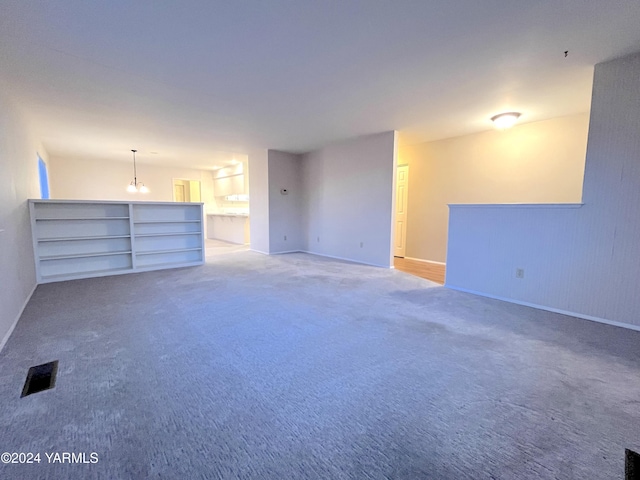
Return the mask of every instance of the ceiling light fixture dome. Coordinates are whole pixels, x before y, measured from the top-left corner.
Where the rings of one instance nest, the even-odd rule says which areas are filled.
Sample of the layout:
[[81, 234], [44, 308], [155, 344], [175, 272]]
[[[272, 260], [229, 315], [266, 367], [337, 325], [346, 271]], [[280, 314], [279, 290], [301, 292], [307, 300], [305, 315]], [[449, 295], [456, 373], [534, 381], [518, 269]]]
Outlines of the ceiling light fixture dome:
[[496, 128], [501, 129], [506, 129], [512, 127], [516, 122], [521, 115], [521, 113], [517, 112], [505, 112], [491, 117], [491, 119], [496, 127]]

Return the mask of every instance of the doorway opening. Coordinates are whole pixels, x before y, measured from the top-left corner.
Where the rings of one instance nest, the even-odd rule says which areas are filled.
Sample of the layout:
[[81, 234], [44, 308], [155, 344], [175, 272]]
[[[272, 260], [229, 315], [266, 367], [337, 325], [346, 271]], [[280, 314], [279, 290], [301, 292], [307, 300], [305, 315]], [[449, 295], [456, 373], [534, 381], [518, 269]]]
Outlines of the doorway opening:
[[173, 179], [173, 198], [174, 202], [201, 202], [201, 182], [192, 180], [180, 179]]
[[439, 283], [444, 285], [445, 275], [445, 268], [444, 264], [437, 264], [406, 256], [407, 244], [407, 227], [409, 171], [409, 165], [403, 164], [397, 167], [395, 195], [396, 195], [396, 208], [394, 214], [394, 229], [393, 233], [394, 239], [394, 256], [393, 261], [395, 269]]
[[394, 220], [394, 257], [404, 258], [406, 250], [407, 213], [408, 191], [408, 179], [409, 165], [401, 165], [397, 167], [396, 184], [396, 206]]

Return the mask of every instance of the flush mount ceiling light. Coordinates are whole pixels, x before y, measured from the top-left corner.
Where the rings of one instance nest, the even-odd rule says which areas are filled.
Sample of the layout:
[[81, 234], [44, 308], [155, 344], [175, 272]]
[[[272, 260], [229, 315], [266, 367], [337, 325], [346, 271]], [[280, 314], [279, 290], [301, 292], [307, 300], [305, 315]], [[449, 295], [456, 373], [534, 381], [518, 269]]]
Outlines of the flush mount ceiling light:
[[133, 180], [130, 183], [127, 188], [127, 192], [134, 193], [138, 192], [143, 193], [148, 193], [148, 189], [143, 182], [138, 182], [137, 179], [136, 160], [135, 155], [138, 150], [132, 149], [133, 154], [134, 174]]
[[491, 119], [496, 127], [496, 128], [501, 129], [506, 129], [512, 127], [516, 122], [521, 115], [519, 112], [508, 112], [502, 113], [491, 117]]

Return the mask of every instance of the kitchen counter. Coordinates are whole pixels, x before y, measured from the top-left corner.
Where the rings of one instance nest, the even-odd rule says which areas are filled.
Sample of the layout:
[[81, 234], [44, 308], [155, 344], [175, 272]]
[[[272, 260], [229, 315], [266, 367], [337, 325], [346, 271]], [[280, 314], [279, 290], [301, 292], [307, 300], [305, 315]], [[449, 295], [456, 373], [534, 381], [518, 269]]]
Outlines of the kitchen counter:
[[207, 224], [207, 238], [220, 240], [237, 244], [249, 244], [249, 214], [216, 213], [215, 214], [207, 214], [208, 219]]

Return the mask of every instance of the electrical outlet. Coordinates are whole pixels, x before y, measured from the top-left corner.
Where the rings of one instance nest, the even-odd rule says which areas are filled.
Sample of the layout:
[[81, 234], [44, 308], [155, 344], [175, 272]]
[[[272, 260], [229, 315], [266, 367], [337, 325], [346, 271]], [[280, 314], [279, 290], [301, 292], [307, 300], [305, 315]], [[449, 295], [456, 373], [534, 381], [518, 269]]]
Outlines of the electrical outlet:
[[319, 244], [320, 240], [319, 235], [317, 238], [317, 241]]
[[520, 279], [524, 278], [524, 269], [522, 268], [516, 268], [515, 274], [516, 278]]
[[288, 240], [287, 239], [287, 237], [285, 234], [284, 236], [284, 241]]
[[360, 242], [360, 248], [363, 248], [363, 242]]

